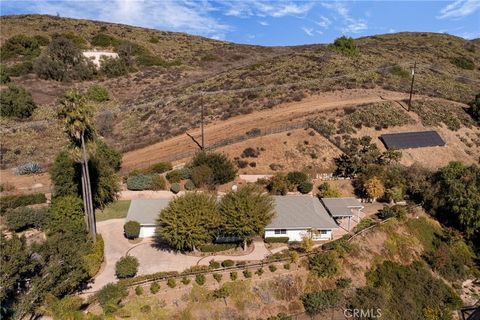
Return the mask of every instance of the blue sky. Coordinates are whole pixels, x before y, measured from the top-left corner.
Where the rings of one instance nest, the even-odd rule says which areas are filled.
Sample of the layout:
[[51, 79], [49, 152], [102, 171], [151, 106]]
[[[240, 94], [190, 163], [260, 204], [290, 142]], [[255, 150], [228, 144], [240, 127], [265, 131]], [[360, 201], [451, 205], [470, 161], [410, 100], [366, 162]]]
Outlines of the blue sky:
[[62, 0], [52, 1], [46, 0], [24, 1], [1, 0], [0, 5], [0, 15], [35, 13], [58, 15], [65, 17], [80, 18], [120, 23], [171, 31], [177, 31], [240, 43], [267, 45], [293, 45], [315, 43], [329, 43], [342, 34], [355, 37], [403, 31], [416, 31], [443, 32], [467, 38], [480, 38], [480, 0], [426, 1], [301, 1], [228, 0], [224, 1], [196, 0], [172, 0], [152, 1], [130, 0], [106, 0], [102, 1]]

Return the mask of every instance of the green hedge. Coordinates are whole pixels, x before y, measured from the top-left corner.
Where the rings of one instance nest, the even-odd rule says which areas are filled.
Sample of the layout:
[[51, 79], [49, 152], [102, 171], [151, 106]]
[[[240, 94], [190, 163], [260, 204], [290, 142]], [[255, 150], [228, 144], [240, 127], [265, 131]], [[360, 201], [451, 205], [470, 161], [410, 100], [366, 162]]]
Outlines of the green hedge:
[[97, 236], [97, 240], [93, 248], [92, 252], [84, 256], [85, 267], [88, 273], [89, 277], [94, 277], [98, 272], [104, 259], [104, 241], [101, 235], [99, 233]]
[[218, 252], [236, 248], [239, 245], [236, 243], [220, 243], [222, 244], [212, 243], [214, 244], [209, 244], [201, 245], [198, 249], [202, 252]]
[[18, 232], [31, 228], [43, 229], [47, 222], [47, 212], [46, 208], [34, 209], [26, 207], [18, 207], [18, 208], [7, 210], [5, 214], [7, 229]]
[[289, 241], [289, 237], [268, 237], [263, 240], [267, 243], [288, 243]]
[[41, 193], [34, 193], [36, 194], [20, 195], [16, 195], [1, 197], [0, 200], [0, 212], [1, 214], [5, 213], [7, 209], [13, 209], [15, 208], [29, 205], [45, 203], [47, 200], [45, 194]]

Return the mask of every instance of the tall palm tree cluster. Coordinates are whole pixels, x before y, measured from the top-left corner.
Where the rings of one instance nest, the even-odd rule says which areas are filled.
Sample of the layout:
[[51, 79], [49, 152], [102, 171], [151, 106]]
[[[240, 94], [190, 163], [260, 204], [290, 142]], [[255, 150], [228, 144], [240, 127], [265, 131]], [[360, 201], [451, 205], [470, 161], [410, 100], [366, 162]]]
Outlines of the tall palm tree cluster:
[[81, 164], [81, 174], [82, 196], [87, 228], [95, 243], [96, 237], [96, 226], [94, 210], [93, 206], [92, 193], [88, 164], [91, 154], [95, 152], [96, 142], [96, 135], [93, 121], [94, 117], [94, 111], [91, 105], [88, 104], [80, 92], [76, 90], [72, 90], [65, 93], [63, 98], [60, 103], [61, 106], [58, 113], [59, 119], [63, 122], [65, 131], [70, 141], [70, 152], [73, 159]]

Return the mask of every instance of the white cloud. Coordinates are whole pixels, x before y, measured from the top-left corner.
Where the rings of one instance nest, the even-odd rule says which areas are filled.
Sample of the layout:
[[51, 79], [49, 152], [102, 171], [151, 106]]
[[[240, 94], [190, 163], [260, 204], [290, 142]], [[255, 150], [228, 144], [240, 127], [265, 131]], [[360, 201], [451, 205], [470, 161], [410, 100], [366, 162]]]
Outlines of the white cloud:
[[270, 24], [268, 22], [264, 21], [259, 21], [259, 24], [263, 26], [267, 26]]
[[316, 22], [315, 23], [321, 27], [326, 29], [327, 28], [331, 25], [331, 20], [326, 17], [322, 16], [320, 17], [320, 21]]
[[309, 36], [313, 36], [314, 34], [314, 29], [305, 27], [302, 27], [302, 30]]
[[446, 6], [440, 10], [440, 15], [436, 19], [443, 19], [448, 18], [455, 19], [459, 19], [469, 15], [475, 12], [480, 6], [480, 1], [476, 0], [456, 0]]
[[344, 25], [341, 29], [343, 33], [358, 33], [364, 30], [368, 29], [367, 21], [363, 19], [357, 19], [353, 18], [350, 14], [349, 9], [344, 2], [331, 2], [327, 3], [322, 3], [322, 6], [335, 12], [339, 17]]
[[27, 7], [33, 12], [44, 14], [56, 15], [57, 13], [64, 17], [81, 18], [133, 25], [142, 27], [157, 28], [172, 31], [178, 31], [223, 39], [227, 31], [231, 30], [231, 26], [223, 23], [211, 16], [211, 12], [215, 10], [208, 2], [200, 2], [183, 0], [181, 1], [167, 0], [157, 1], [123, 0], [101, 1], [96, 0], [84, 1], [60, 1], [39, 0], [35, 1], [22, 1], [22, 7]]
[[222, 2], [227, 8], [224, 14], [229, 16], [244, 17], [254, 16], [263, 17], [281, 17], [295, 15], [306, 15], [313, 7], [315, 3], [300, 3], [281, 1], [267, 1], [263, 0], [241, 1], [232, 1]]

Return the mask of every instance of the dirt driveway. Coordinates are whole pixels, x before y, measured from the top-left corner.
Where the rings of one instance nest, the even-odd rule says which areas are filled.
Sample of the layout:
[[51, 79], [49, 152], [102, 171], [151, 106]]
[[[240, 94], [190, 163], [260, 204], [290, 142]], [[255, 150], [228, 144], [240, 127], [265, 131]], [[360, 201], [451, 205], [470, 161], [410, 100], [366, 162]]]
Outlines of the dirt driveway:
[[213, 259], [219, 261], [228, 259], [235, 260], [260, 260], [270, 254], [262, 241], [254, 241], [254, 250], [245, 255], [235, 256], [226, 256], [222, 255], [203, 257], [196, 257], [170, 251], [160, 250], [152, 245], [152, 239], [144, 239], [140, 244], [131, 244], [123, 235], [123, 226], [126, 219], [111, 219], [113, 220], [102, 221], [97, 224], [98, 233], [102, 234], [105, 245], [105, 262], [101, 270], [85, 293], [93, 292], [98, 290], [108, 283], [117, 281], [115, 274], [115, 263], [123, 256], [127, 254], [137, 257], [139, 264], [138, 275], [142, 275], [165, 271], [182, 271], [190, 267], [198, 264], [203, 265], [208, 265], [209, 261]]

